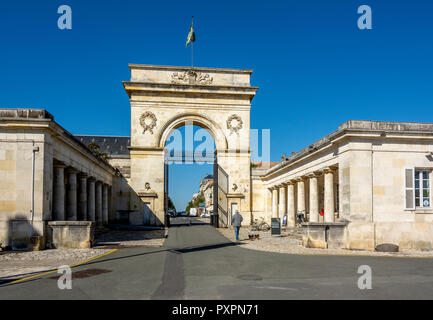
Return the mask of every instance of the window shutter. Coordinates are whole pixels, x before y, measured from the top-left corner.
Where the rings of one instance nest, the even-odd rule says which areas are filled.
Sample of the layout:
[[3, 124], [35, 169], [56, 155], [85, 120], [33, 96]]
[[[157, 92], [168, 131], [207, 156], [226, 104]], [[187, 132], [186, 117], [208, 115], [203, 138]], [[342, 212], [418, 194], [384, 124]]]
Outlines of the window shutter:
[[405, 210], [415, 210], [415, 202], [414, 181], [414, 169], [412, 168], [408, 168], [410, 169], [405, 169]]

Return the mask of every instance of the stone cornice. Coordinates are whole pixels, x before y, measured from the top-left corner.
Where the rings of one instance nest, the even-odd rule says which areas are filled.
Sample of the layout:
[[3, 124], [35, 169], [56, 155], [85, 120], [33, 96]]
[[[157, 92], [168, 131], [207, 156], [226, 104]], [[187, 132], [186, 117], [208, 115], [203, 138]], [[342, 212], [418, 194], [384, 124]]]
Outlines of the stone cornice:
[[127, 148], [131, 151], [151, 151], [160, 152], [164, 152], [165, 148], [166, 147], [148, 147], [134, 146], [130, 146]]
[[263, 174], [262, 179], [264, 181], [268, 180], [278, 175], [289, 171], [292, 166], [301, 162], [306, 161], [311, 157], [317, 154], [337, 145], [341, 142], [351, 138], [357, 138], [359, 137], [374, 140], [396, 139], [401, 140], [415, 139], [433, 141], [433, 123], [415, 123], [393, 122], [361, 121], [350, 120], [339, 126], [339, 129], [321, 139], [289, 157], [288, 160], [281, 162], [277, 165], [269, 169]]
[[[0, 127], [13, 128], [26, 128], [37, 130], [48, 130], [52, 134], [53, 138], [57, 138], [78, 152], [89, 160], [104, 168], [104, 170], [111, 171], [112, 174], [116, 174], [116, 169], [109, 164], [98, 158], [83, 144], [69, 132], [52, 119], [55, 119], [47, 112], [46, 118], [20, 117], [0, 117]], [[24, 109], [19, 109], [23, 114]], [[45, 111], [37, 109], [34, 111]]]
[[123, 84], [128, 96], [131, 98], [132, 93], [153, 93], [173, 95], [183, 95], [186, 93], [196, 95], [205, 94], [208, 98], [209, 94], [229, 96], [244, 96], [252, 99], [258, 90], [258, 87], [242, 86], [224, 86], [218, 85], [180, 84], [158, 83], [124, 81]]
[[252, 74], [253, 70], [243, 69], [234, 69], [220, 68], [198, 67], [175, 66], [150, 65], [138, 64], [129, 64], [129, 69], [155, 70], [176, 71], [186, 71], [190, 70], [207, 72], [224, 73], [247, 74]]

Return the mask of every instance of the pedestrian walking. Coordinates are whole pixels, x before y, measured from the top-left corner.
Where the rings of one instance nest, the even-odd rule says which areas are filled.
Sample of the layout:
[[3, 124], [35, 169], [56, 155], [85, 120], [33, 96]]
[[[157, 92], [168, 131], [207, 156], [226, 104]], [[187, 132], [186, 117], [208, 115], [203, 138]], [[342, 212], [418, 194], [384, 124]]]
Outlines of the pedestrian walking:
[[236, 210], [236, 212], [232, 217], [232, 224], [234, 228], [235, 232], [236, 240], [239, 241], [239, 232], [243, 218], [240, 214], [238, 210]]

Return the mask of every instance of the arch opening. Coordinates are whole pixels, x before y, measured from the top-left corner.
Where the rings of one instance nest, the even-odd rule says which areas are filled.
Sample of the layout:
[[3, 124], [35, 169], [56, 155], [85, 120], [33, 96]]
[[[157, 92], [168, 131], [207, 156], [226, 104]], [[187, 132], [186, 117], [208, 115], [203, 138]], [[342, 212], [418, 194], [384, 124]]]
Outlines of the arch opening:
[[210, 224], [210, 217], [213, 212], [214, 180], [213, 174], [215, 161], [215, 152], [216, 146], [214, 136], [211, 130], [202, 123], [187, 121], [186, 123], [181, 121], [174, 124], [166, 131], [170, 133], [165, 140], [164, 145], [165, 151], [165, 173], [164, 177], [165, 195], [165, 207], [171, 224], [183, 224], [191, 222], [194, 224]]
[[224, 133], [221, 127], [213, 121], [201, 115], [195, 114], [182, 114], [175, 117], [168, 121], [167, 122], [164, 127], [160, 130], [158, 139], [159, 143], [159, 147], [164, 148], [168, 138], [169, 138], [173, 131], [180, 128], [185, 126], [190, 125], [202, 128], [208, 131], [212, 136], [215, 142], [216, 150], [226, 150], [228, 147], [228, 143]]

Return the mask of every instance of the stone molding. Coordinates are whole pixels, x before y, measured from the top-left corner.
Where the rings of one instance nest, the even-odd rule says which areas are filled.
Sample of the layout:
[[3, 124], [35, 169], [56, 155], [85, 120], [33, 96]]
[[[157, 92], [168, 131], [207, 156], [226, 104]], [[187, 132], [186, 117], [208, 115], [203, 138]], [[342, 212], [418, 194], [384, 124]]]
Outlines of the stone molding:
[[[231, 130], [230, 131], [230, 136], [232, 133], [236, 133], [239, 134], [239, 132], [243, 127], [243, 122], [240, 116], [236, 114], [232, 114], [227, 120], [227, 129]], [[236, 122], [238, 123], [235, 123]]]
[[174, 72], [171, 76], [171, 82], [174, 84], [190, 84], [211, 85], [213, 82], [213, 78], [208, 74], [207, 74], [192, 70], [186, 70], [188, 71], [180, 72]]
[[158, 197], [157, 193], [153, 192], [138, 192], [137, 195], [141, 198], [158, 198]]
[[227, 198], [234, 198], [245, 199], [245, 195], [241, 193], [228, 193], [227, 196]]
[[153, 134], [153, 129], [156, 127], [157, 123], [157, 119], [154, 113], [150, 112], [151, 111], [147, 111], [141, 115], [140, 118], [140, 124], [143, 128], [144, 129], [143, 134], [145, 134], [147, 130], [148, 131], [152, 134]]
[[80, 172], [80, 171], [74, 168], [70, 167], [69, 166], [66, 170], [66, 173], [69, 174], [77, 174], [77, 176]]
[[85, 226], [90, 227], [95, 225], [95, 222], [89, 221], [49, 221], [48, 224], [50, 226]]
[[325, 174], [329, 173], [333, 173], [339, 168], [336, 166], [331, 166], [324, 168], [323, 171]]

